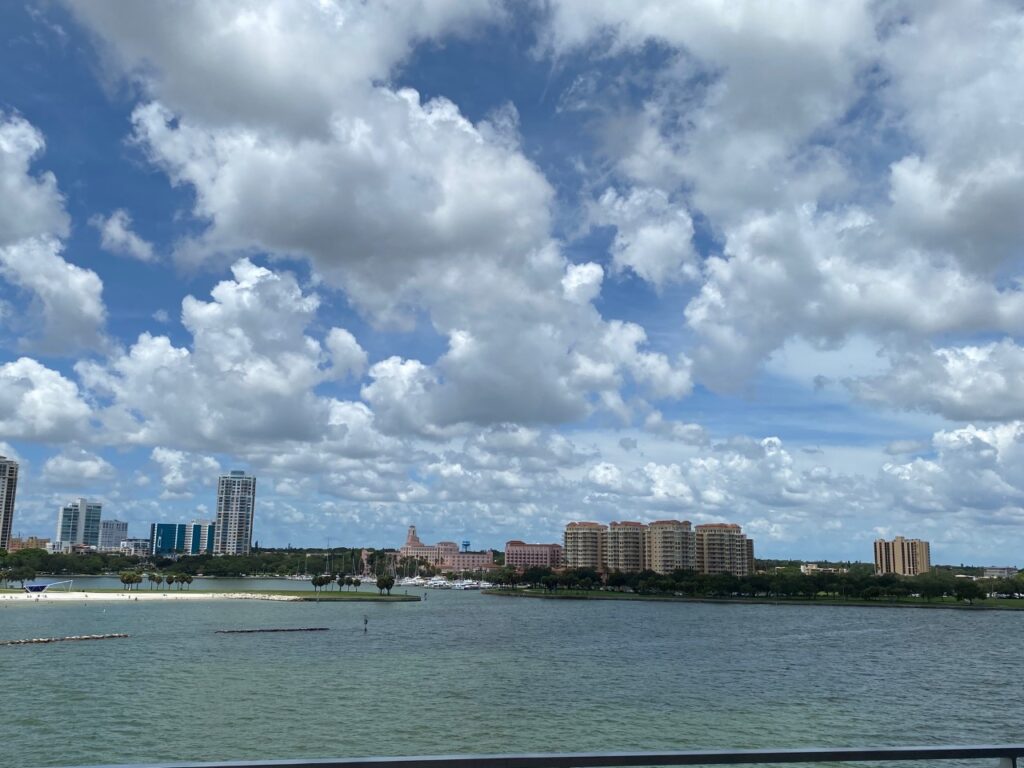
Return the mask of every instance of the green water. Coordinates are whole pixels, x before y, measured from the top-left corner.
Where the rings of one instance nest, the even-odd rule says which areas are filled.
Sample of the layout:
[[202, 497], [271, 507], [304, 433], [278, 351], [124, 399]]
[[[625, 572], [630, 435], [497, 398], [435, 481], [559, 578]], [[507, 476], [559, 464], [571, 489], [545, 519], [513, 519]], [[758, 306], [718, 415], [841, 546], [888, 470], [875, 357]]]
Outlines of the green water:
[[[519, 600], [456, 592], [431, 592], [423, 603], [385, 604], [221, 602], [66, 605], [34, 604], [0, 606], [0, 639], [127, 631], [131, 639], [0, 648], [0, 766], [41, 766], [168, 761], [498, 752], [1023, 742], [1024, 720], [1017, 673], [1024, 615], [1013, 613], [841, 608]], [[323, 625], [332, 631], [308, 634], [216, 635], [215, 629]]]

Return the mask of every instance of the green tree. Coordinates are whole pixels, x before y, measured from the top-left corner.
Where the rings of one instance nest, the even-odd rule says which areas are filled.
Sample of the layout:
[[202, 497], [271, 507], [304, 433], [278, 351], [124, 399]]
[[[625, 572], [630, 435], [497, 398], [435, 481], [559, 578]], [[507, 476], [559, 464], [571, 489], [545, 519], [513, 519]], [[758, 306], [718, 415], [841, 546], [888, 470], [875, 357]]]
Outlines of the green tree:
[[167, 574], [165, 578], [166, 583], [169, 591], [171, 586], [179, 577], [174, 574]]
[[954, 595], [958, 601], [966, 601], [969, 605], [973, 605], [973, 600], [985, 600], [986, 594], [981, 585], [970, 579], [962, 578], [957, 580], [954, 589]]
[[23, 588], [26, 581], [33, 581], [36, 577], [36, 571], [27, 566], [18, 566], [8, 570], [7, 580], [12, 582], [16, 581]]

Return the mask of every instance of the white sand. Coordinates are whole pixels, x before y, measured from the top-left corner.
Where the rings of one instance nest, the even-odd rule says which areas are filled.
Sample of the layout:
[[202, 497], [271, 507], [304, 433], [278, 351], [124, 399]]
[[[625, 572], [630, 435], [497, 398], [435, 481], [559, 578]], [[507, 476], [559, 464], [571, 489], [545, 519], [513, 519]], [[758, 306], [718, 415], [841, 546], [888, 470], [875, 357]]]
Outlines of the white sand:
[[249, 593], [233, 593], [170, 591], [95, 592], [54, 590], [41, 593], [0, 593], [0, 603], [8, 602], [21, 603], [80, 602], [84, 603], [96, 601], [119, 602], [152, 601], [159, 602], [234, 599], [243, 599], [281, 601], [300, 601], [300, 597]]

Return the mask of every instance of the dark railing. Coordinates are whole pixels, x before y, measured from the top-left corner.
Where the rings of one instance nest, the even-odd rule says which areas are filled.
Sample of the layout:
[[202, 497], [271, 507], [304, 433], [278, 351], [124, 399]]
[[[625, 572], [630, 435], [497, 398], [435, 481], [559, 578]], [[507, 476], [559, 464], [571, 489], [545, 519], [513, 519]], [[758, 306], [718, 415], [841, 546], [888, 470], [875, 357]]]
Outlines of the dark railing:
[[[221, 762], [209, 763], [182, 762], [153, 765], [144, 768], [651, 768], [655, 766], [694, 766], [837, 762], [956, 761], [999, 759], [998, 768], [1017, 768], [1017, 760], [1024, 756], [1024, 744], [988, 746], [940, 746], [861, 748], [824, 748], [600, 753], [577, 753], [384, 757]], [[96, 766], [92, 768], [124, 768], [124, 766]]]

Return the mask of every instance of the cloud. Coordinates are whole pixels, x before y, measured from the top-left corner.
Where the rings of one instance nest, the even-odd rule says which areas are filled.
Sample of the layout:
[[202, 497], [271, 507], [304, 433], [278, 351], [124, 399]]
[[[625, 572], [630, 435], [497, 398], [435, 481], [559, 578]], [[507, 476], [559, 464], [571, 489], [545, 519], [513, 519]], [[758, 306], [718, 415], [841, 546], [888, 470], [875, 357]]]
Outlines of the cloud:
[[363, 375], [367, 365], [367, 353], [360, 346], [353, 335], [345, 329], [339, 328], [332, 328], [327, 337], [326, 341], [335, 375], [341, 378], [349, 376], [359, 377]]
[[953, 420], [1001, 421], [1024, 418], [1024, 351], [1009, 338], [978, 346], [935, 348], [892, 353], [891, 368], [882, 375], [846, 380], [846, 384], [858, 398], [873, 405], [934, 412]]
[[832, 213], [805, 207], [795, 214], [781, 212], [755, 218], [729, 234], [724, 255], [707, 261], [705, 283], [686, 309], [687, 322], [701, 339], [693, 357], [700, 380], [725, 390], [749, 379], [764, 360], [790, 337], [800, 336], [822, 346], [834, 346], [855, 333], [882, 336], [895, 332], [916, 339], [947, 332], [1013, 331], [1024, 319], [1024, 294], [1012, 287], [999, 286], [961, 271], [952, 259], [903, 250], [896, 259], [872, 217], [855, 207]]
[[81, 438], [87, 431], [91, 408], [81, 397], [78, 387], [59, 373], [30, 358], [22, 357], [17, 360], [0, 365], [0, 433], [7, 438], [42, 442], [63, 443]]
[[44, 234], [63, 237], [69, 233], [69, 219], [64, 209], [64, 202], [53, 173], [46, 171], [33, 176], [30, 165], [44, 151], [45, 142], [42, 134], [23, 118], [17, 115], [9, 116], [0, 111], [0, 198], [5, 202], [0, 208], [0, 246], [6, 246]]
[[42, 469], [42, 479], [45, 483], [60, 488], [73, 488], [112, 480], [116, 475], [116, 469], [102, 457], [82, 449], [65, 449], [61, 453], [46, 460]]
[[692, 244], [694, 230], [692, 221], [685, 207], [671, 204], [666, 193], [655, 189], [633, 188], [627, 196], [621, 196], [613, 189], [608, 189], [591, 209], [590, 220], [593, 225], [614, 225], [617, 230], [611, 249], [613, 264], [620, 271], [628, 269], [657, 287], [670, 283], [696, 280], [700, 275], [699, 258]]
[[[359, 5], [294, 11], [271, 3], [247, 13], [240, 8], [212, 11], [200, 2], [143, 22], [141, 13], [123, 14], [102, 3], [75, 5], [77, 15], [104, 40], [110, 66], [139, 85], [146, 98], [133, 112], [133, 139], [174, 184], [193, 190], [198, 234], [176, 244], [176, 257], [185, 263], [212, 262], [254, 251], [308, 260], [324, 288], [342, 289], [348, 302], [380, 329], [410, 329], [423, 320], [448, 343], [438, 360], [384, 359], [371, 366], [363, 395], [384, 427], [438, 435], [462, 424], [559, 423], [580, 419], [597, 407], [618, 407], [614, 387], [626, 373], [659, 397], [683, 397], [690, 387], [685, 363], [645, 349], [646, 337], [613, 362], [605, 341], [610, 330], [591, 303], [599, 294], [603, 271], [597, 264], [571, 265], [552, 236], [553, 188], [516, 140], [515, 115], [508, 107], [475, 124], [450, 100], [387, 85], [390, 70], [402, 62], [416, 41], [462, 34], [477, 24], [503, 17], [491, 4], [433, 4], [389, 9]], [[584, 366], [613, 368], [595, 390], [577, 388]], [[320, 50], [325, 73], [294, 72], [292, 63]], [[217, 74], [198, 83], [193, 70], [196, 58], [217, 61]], [[268, 62], [251, 48], [258, 39], [290, 53]], [[191, 40], [187, 57], [175, 43], [182, 35]], [[353, 51], [366, 49], [367, 60], [354, 63]], [[294, 101], [294, 114], [281, 114]]]
[[[1024, 522], [1024, 485], [1021, 472], [1024, 467], [1024, 424], [1016, 421], [987, 428], [978, 428], [972, 425], [959, 429], [936, 432], [931, 442], [937, 454], [934, 459], [919, 458], [903, 464], [887, 463], [882, 467], [881, 484], [902, 507], [920, 516], [945, 517], [953, 535], [973, 525], [1018, 525]], [[948, 519], [952, 510], [955, 518]]]
[[891, 165], [890, 176], [893, 226], [922, 247], [952, 254], [968, 271], [986, 273], [1018, 258], [1024, 225], [1017, 212], [1024, 203], [1024, 157], [1021, 153], [1017, 126], [1024, 109], [1024, 97], [1015, 86], [1024, 76], [1024, 63], [1019, 44], [1024, 25], [1020, 9], [1007, 2], [984, 3], [982, 14], [967, 6], [941, 7], [921, 6], [906, 16], [898, 6], [889, 10], [890, 33], [885, 40], [881, 61], [889, 76], [886, 98], [894, 118], [913, 141], [912, 150]]
[[604, 272], [601, 266], [592, 262], [581, 264], [572, 264], [567, 266], [565, 274], [561, 281], [564, 294], [566, 299], [573, 302], [583, 304], [591, 302], [599, 296], [603, 279]]
[[320, 300], [315, 294], [305, 294], [289, 272], [276, 273], [242, 258], [232, 268], [233, 279], [221, 281], [212, 289], [210, 302], [187, 296], [182, 304], [182, 323], [192, 337], [192, 348], [175, 346], [168, 337], [142, 333], [131, 347], [112, 356], [106, 361], [80, 361], [75, 368], [85, 387], [104, 405], [99, 412], [106, 440], [197, 451], [234, 450], [253, 442], [318, 439], [331, 429], [332, 402], [313, 393], [315, 387], [330, 376], [327, 356], [320, 341], [305, 332], [314, 319]]
[[705, 429], [698, 424], [681, 422], [673, 420], [666, 420], [660, 412], [654, 410], [645, 418], [643, 426], [645, 431], [685, 443], [693, 445], [705, 445], [709, 443], [709, 439]]
[[896, 456], [923, 452], [930, 448], [930, 442], [917, 440], [911, 440], [896, 440], [891, 442], [886, 446], [885, 451], [888, 455]]
[[103, 332], [106, 316], [106, 309], [102, 299], [103, 285], [96, 273], [67, 262], [61, 255], [62, 247], [60, 241], [49, 237], [40, 237], [20, 241], [0, 249], [0, 276], [10, 283], [25, 290], [31, 295], [34, 321], [25, 326], [26, 335], [21, 344], [43, 353], [60, 354], [89, 349], [102, 349], [108, 344]]
[[107, 343], [103, 333], [106, 311], [102, 299], [102, 282], [95, 273], [66, 261], [62, 256], [63, 240], [69, 233], [69, 222], [55, 176], [48, 172], [33, 176], [30, 165], [46, 146], [42, 134], [20, 116], [7, 117], [0, 111], [0, 197], [4, 202], [0, 215], [0, 278], [28, 293], [30, 305], [19, 318], [4, 323], [22, 335], [21, 347], [45, 354], [63, 354], [88, 349], [101, 349]]
[[114, 254], [125, 255], [143, 262], [151, 262], [157, 259], [153, 246], [132, 231], [132, 218], [125, 209], [117, 209], [110, 216], [105, 218], [99, 215], [90, 218], [89, 223], [100, 232], [102, 248]]
[[150, 459], [160, 467], [163, 490], [160, 498], [189, 498], [193, 496], [193, 489], [197, 486], [210, 486], [215, 477], [222, 472], [219, 463], [212, 457], [188, 453], [158, 446], [151, 451]]

